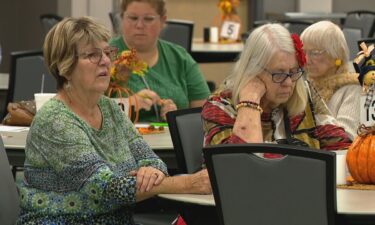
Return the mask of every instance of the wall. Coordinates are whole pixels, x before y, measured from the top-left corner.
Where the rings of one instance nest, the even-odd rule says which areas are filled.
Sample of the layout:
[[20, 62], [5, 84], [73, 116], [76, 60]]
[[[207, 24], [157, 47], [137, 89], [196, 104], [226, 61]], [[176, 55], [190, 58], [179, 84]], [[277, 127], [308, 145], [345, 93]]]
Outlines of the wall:
[[364, 10], [375, 11], [375, 1], [373, 0], [355, 0], [357, 1], [349, 0], [332, 0], [332, 11], [335, 12], [346, 12], [356, 10]]
[[57, 2], [54, 0], [35, 0], [31, 1], [19, 0], [10, 0], [12, 1], [0, 0], [0, 43], [2, 47], [3, 61], [0, 66], [0, 72], [8, 72], [10, 64], [9, 58], [10, 52], [15, 51], [28, 50], [41, 48], [43, 41], [43, 32], [39, 17], [42, 14], [51, 13], [55, 13], [57, 9]]

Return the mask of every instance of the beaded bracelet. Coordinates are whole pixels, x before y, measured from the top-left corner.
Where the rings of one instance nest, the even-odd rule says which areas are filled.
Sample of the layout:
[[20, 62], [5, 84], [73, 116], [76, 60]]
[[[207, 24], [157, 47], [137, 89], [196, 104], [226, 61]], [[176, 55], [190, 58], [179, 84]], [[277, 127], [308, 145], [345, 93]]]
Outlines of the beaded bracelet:
[[235, 107], [237, 111], [241, 108], [243, 107], [247, 107], [257, 110], [262, 114], [263, 110], [258, 103], [257, 103], [250, 101], [241, 101], [235, 106], [237, 107]]

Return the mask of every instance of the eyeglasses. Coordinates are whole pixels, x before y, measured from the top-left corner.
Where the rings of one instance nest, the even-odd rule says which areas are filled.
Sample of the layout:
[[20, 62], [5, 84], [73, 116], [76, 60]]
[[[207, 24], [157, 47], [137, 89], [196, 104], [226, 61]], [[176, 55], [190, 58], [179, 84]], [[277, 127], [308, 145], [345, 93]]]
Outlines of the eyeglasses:
[[327, 51], [325, 50], [304, 50], [307, 56], [311, 58], [316, 58], [320, 56], [325, 52]]
[[272, 81], [275, 83], [283, 83], [289, 76], [292, 81], [293, 82], [297, 81], [303, 74], [304, 72], [305, 71], [301, 68], [296, 69], [296, 71], [293, 71], [289, 73], [279, 72], [277, 72], [273, 73], [268, 70], [265, 68], [262, 69], [272, 75]]
[[141, 17], [143, 16], [139, 16], [128, 14], [124, 14], [124, 16], [127, 22], [128, 22], [132, 25], [136, 25], [141, 20], [144, 25], [152, 25], [156, 20], [160, 18], [160, 16], [156, 15], [148, 15]]
[[90, 51], [79, 54], [78, 55], [78, 56], [82, 56], [84, 58], [88, 58], [92, 64], [97, 64], [101, 61], [103, 54], [103, 53], [112, 61], [116, 60], [118, 49], [117, 47], [110, 47], [108, 48], [103, 49], [99, 48], [95, 48]]

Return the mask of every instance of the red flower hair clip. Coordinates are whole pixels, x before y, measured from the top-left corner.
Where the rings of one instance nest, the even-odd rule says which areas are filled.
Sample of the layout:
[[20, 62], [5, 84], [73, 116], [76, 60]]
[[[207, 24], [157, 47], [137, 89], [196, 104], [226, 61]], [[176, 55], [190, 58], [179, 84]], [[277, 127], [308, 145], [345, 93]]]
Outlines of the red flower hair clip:
[[306, 57], [302, 47], [303, 47], [303, 43], [302, 42], [297, 34], [293, 33], [294, 34], [291, 34], [296, 52], [296, 56], [300, 67], [303, 67], [306, 63]]

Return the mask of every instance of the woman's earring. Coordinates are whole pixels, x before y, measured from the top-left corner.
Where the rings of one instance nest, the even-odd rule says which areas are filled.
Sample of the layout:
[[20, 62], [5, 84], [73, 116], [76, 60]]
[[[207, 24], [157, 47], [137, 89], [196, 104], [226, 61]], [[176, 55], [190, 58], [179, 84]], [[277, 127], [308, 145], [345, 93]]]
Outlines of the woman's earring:
[[65, 91], [70, 92], [71, 90], [71, 84], [69, 80], [68, 80], [64, 87]]
[[342, 62], [342, 60], [341, 59], [337, 59], [335, 60], [335, 64], [337, 67], [341, 66]]

